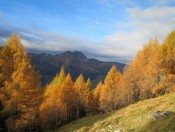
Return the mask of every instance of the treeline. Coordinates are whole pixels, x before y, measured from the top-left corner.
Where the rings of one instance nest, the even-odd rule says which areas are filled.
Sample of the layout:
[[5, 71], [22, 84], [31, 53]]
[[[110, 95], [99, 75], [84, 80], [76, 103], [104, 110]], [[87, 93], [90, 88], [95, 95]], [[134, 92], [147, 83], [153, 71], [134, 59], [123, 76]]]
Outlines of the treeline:
[[59, 74], [58, 73], [51, 83], [47, 85], [45, 89], [41, 89], [39, 74], [34, 69], [30, 63], [30, 59], [27, 54], [20, 41], [20, 38], [16, 35], [11, 36], [1, 50], [0, 55], [0, 107], [1, 113], [0, 128], [5, 128], [9, 131], [34, 131], [54, 129], [66, 123], [90, 114], [94, 114], [108, 112], [125, 107], [140, 100], [151, 98], [166, 94], [175, 91], [175, 33], [173, 30], [161, 45], [157, 40], [151, 40], [146, 44], [143, 47], [137, 54], [133, 61], [128, 64], [121, 74], [114, 65], [108, 73], [104, 81], [100, 81], [96, 87], [97, 88], [92, 89], [90, 79], [86, 80], [85, 81], [82, 74], [73, 82], [70, 74], [65, 74], [64, 68], [62, 67]]
[[121, 74], [114, 65], [108, 73], [103, 83], [100, 81], [96, 88], [92, 91], [93, 95], [94, 102], [97, 104], [93, 106], [98, 112], [102, 111], [105, 112], [109, 112], [129, 105], [130, 104], [146, 99], [155, 97], [170, 93], [175, 91], [175, 33], [173, 30], [167, 37], [164, 42], [160, 44], [157, 39], [151, 40], [146, 44], [145, 44], [141, 50], [139, 50], [132, 62], [129, 62]]
[[70, 74], [66, 75], [64, 71], [63, 67], [62, 67], [60, 72], [46, 88], [43, 97], [44, 99], [40, 107], [40, 114], [42, 127], [49, 129], [59, 126], [72, 120], [74, 120], [87, 115], [87, 114], [91, 113], [93, 109], [91, 105], [93, 100], [91, 89], [91, 82], [89, 78], [85, 83], [82, 73], [78, 78], [77, 78], [75, 82], [73, 82]]

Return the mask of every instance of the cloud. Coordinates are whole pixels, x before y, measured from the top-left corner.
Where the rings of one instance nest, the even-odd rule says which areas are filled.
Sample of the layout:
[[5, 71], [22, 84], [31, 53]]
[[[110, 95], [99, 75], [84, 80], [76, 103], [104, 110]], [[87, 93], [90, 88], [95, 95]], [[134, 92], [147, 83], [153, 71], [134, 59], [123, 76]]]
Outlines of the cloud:
[[[12, 33], [16, 33], [20, 35], [21, 39], [22, 42], [26, 49], [33, 49], [41, 51], [43, 50], [44, 52], [51, 51], [55, 52], [58, 51], [69, 51], [67, 50], [74, 51], [80, 51], [84, 53], [89, 57], [97, 58], [103, 60], [107, 60], [107, 58], [109, 58], [108, 54], [104, 54], [101, 52], [104, 52], [106, 48], [105, 44], [100, 44], [96, 42], [91, 41], [87, 39], [76, 36], [64, 35], [57, 33], [47, 31], [43, 29], [37, 28], [29, 30], [30, 29], [21, 28], [10, 25], [3, 25], [1, 22], [0, 27], [0, 44], [2, 45], [6, 40]], [[114, 58], [113, 61], [115, 60]]]
[[[101, 40], [99, 42], [95, 42], [88, 39], [73, 35], [67, 35], [59, 33], [52, 32], [41, 28], [35, 27], [27, 27], [29, 28], [18, 27], [11, 24], [1, 12], [0, 14], [0, 44], [4, 43], [7, 38], [13, 33], [17, 33], [21, 36], [22, 42], [26, 48], [47, 51], [68, 51], [66, 50], [75, 51], [80, 51], [84, 53], [89, 57], [96, 58], [102, 60], [115, 61], [123, 59], [132, 59], [139, 49], [152, 38], [156, 37], [162, 42], [168, 33], [175, 29], [175, 7], [171, 6], [168, 6], [165, 0], [160, 0], [157, 5], [153, 4], [152, 6], [144, 7], [140, 6], [137, 2], [136, 6], [132, 6], [129, 8], [125, 8], [124, 15], [126, 16], [125, 21], [118, 21], [115, 25], [116, 31], [106, 36]], [[103, 4], [110, 5], [120, 1], [121, 0], [102, 0]], [[135, 5], [131, 1], [127, 0], [123, 0], [123, 4]], [[94, 23], [97, 25], [102, 22], [95, 18]], [[173, 1], [168, 0], [169, 3]]]
[[144, 8], [144, 9], [139, 7], [127, 8], [126, 11], [127, 15], [128, 13], [128, 18], [126, 22], [122, 23], [117, 23], [116, 25], [116, 29], [120, 29], [121, 30], [116, 30], [116, 32], [110, 35], [106, 36], [104, 40], [109, 43], [109, 45], [114, 48], [112, 49], [117, 49], [117, 47], [120, 47], [126, 51], [123, 53], [129, 55], [133, 57], [138, 50], [147, 42], [152, 38], [158, 38], [158, 39], [161, 43], [169, 33], [173, 30], [175, 30], [175, 7], [157, 6], [151, 6], [153, 7]]
[[69, 51], [67, 50], [74, 51], [80, 51], [82, 52], [90, 58], [96, 58], [102, 60], [115, 61], [119, 59], [127, 59], [125, 55], [125, 50], [120, 49], [120, 46], [115, 49], [113, 47], [109, 47], [107, 43], [109, 42], [96, 42], [89, 40], [88, 39], [73, 35], [65, 35], [58, 33], [48, 31], [41, 28], [36, 27], [32, 27], [24, 28], [15, 26], [9, 23], [5, 17], [4, 15], [3, 18], [1, 22], [0, 23], [0, 44], [2, 45], [6, 40], [12, 33], [16, 33], [20, 35], [23, 45], [28, 49], [34, 49], [40, 51], [48, 52], [53, 51], [54, 53], [58, 51]]
[[154, 21], [152, 20], [156, 21], [166, 19], [172, 18], [170, 17], [174, 16], [175, 11], [175, 7], [168, 7], [153, 6], [155, 7], [145, 8], [147, 9], [142, 9], [139, 7], [132, 8], [128, 8], [126, 9], [132, 19], [143, 20], [149, 20]]

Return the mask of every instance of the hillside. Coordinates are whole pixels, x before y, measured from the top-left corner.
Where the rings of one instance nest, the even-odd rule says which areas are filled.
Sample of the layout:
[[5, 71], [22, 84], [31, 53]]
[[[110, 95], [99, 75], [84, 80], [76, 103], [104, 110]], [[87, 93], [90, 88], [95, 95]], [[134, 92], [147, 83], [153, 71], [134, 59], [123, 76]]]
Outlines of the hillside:
[[112, 65], [116, 65], [119, 70], [122, 71], [125, 65], [126, 64], [123, 64], [115, 62], [106, 62], [100, 61], [96, 59], [88, 59], [83, 53], [76, 51], [72, 52], [68, 51], [61, 54], [54, 55], [43, 53], [39, 54], [31, 53], [29, 54], [31, 58], [31, 62], [40, 73], [41, 75], [41, 81], [43, 86], [51, 82], [51, 81], [57, 73], [59, 73], [61, 66], [64, 66], [66, 73], [71, 73], [74, 82], [81, 72], [82, 73], [86, 81], [89, 77], [91, 78], [93, 87], [101, 80], [105, 80], [104, 79], [107, 73], [112, 66]]
[[[120, 110], [104, 115], [100, 114], [93, 116], [89, 116], [70, 123], [58, 129], [58, 132], [70, 132], [74, 131], [81, 132], [87, 131], [90, 132], [119, 132], [121, 131], [128, 132], [174, 132], [175, 130], [175, 95], [174, 93], [172, 94], [166, 95], [159, 97], [142, 101], [138, 102]], [[154, 120], [148, 118], [148, 115], [158, 110], [161, 111], [167, 111], [172, 112], [171, 114], [163, 118], [163, 117], [159, 119]]]

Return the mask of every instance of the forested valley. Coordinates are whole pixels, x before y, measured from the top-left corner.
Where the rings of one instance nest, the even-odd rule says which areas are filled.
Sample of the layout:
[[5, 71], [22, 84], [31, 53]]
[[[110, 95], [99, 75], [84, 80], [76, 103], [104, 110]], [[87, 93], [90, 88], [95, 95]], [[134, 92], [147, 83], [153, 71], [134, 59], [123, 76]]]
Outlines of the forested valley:
[[107, 113], [126, 107], [139, 101], [164, 95], [175, 91], [175, 31], [172, 31], [161, 44], [157, 39], [152, 39], [140, 49], [133, 60], [127, 64], [122, 72], [119, 71], [116, 66], [112, 66], [104, 80], [101, 80], [95, 88], [92, 88], [90, 76], [86, 81], [81, 73], [75, 82], [73, 81], [70, 73], [65, 74], [64, 67], [61, 68], [59, 73], [54, 77], [51, 83], [44, 88], [41, 87], [40, 76], [39, 72], [35, 70], [35, 67], [31, 65], [30, 58], [22, 44], [19, 36], [15, 34], [12, 34], [0, 50], [0, 131], [20, 132], [29, 131], [47, 131], [54, 130], [74, 120], [90, 115], [94, 115], [100, 113], [102, 114]]

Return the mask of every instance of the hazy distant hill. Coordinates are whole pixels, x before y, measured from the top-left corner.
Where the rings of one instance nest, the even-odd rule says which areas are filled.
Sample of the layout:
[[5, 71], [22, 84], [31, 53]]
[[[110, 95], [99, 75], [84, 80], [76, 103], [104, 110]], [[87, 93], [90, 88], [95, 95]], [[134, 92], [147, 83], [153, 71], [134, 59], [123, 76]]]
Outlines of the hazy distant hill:
[[44, 86], [50, 82], [59, 71], [62, 65], [64, 66], [66, 73], [71, 73], [72, 77], [74, 81], [78, 77], [81, 72], [86, 80], [89, 76], [90, 77], [93, 83], [93, 87], [94, 86], [100, 81], [98, 80], [103, 80], [112, 65], [116, 65], [118, 69], [122, 71], [123, 67], [124, 69], [125, 64], [123, 64], [115, 62], [106, 62], [100, 61], [96, 59], [88, 59], [85, 55], [80, 52], [76, 51], [72, 52], [68, 51], [58, 55], [54, 55], [43, 53], [40, 54], [30, 53], [32, 65], [33, 64], [37, 70], [39, 70], [42, 77], [41, 82], [42, 80], [42, 85]]

